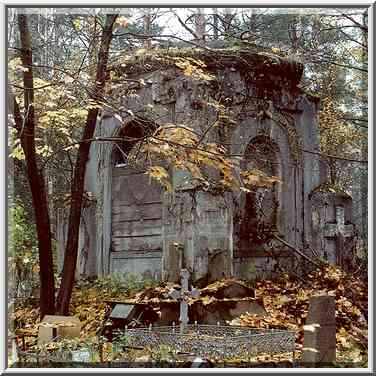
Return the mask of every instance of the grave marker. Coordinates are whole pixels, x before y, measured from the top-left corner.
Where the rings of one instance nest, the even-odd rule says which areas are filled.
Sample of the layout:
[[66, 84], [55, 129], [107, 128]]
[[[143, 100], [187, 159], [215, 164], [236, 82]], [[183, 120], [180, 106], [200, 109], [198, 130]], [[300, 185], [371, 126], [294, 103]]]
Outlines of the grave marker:
[[51, 342], [57, 338], [76, 338], [80, 336], [81, 324], [80, 320], [74, 316], [64, 316], [46, 315], [43, 319], [39, 326], [38, 340], [38, 344], [48, 343]]
[[323, 295], [310, 298], [309, 305], [309, 310], [306, 324], [304, 327], [303, 362], [308, 365], [331, 363], [336, 361], [336, 332], [335, 309], [335, 297], [330, 295]]
[[346, 238], [353, 236], [354, 230], [354, 226], [351, 224], [345, 224], [345, 215], [343, 207], [336, 207], [336, 223], [330, 223], [328, 222], [325, 224], [324, 233], [325, 238], [330, 240], [333, 239], [335, 240], [336, 263], [339, 265], [343, 265], [343, 255], [345, 247], [345, 242]]
[[130, 320], [134, 317], [136, 313], [135, 310], [135, 306], [134, 304], [120, 303], [116, 303], [109, 316], [109, 319], [117, 319]]
[[180, 332], [183, 333], [188, 324], [189, 319], [188, 318], [188, 299], [191, 297], [197, 297], [200, 295], [199, 291], [193, 288], [189, 292], [189, 271], [186, 269], [181, 269], [181, 291], [174, 290], [168, 296], [174, 299], [180, 301], [180, 314], [179, 318], [180, 324]]

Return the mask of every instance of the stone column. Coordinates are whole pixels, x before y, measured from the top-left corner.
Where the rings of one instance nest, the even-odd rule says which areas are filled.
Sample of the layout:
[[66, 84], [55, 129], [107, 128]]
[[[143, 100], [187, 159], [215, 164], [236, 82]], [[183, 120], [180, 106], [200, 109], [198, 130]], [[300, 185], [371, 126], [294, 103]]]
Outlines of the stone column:
[[307, 320], [304, 329], [303, 360], [303, 365], [310, 366], [314, 366], [315, 364], [322, 365], [328, 364], [336, 361], [336, 332], [335, 309], [335, 296], [324, 295], [310, 298], [309, 303], [309, 310]]

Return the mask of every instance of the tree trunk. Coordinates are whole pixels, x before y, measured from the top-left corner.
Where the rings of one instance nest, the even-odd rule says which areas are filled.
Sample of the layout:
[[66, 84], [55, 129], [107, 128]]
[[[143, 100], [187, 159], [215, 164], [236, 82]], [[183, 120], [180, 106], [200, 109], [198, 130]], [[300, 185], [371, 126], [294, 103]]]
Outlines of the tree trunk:
[[[361, 225], [362, 237], [364, 241], [365, 249], [368, 245], [368, 164], [361, 170], [361, 210], [362, 214]], [[368, 87], [367, 83], [368, 79], [367, 73], [363, 71], [362, 75], [361, 82], [362, 89], [364, 90], [364, 97], [362, 105], [363, 117], [366, 118], [368, 117], [368, 112], [363, 109], [367, 108], [368, 104], [366, 95]], [[368, 128], [363, 128], [363, 132], [365, 133], [365, 139], [362, 143], [361, 154], [363, 160], [367, 160], [368, 156]], [[363, 48], [362, 51], [362, 62], [365, 68], [367, 67], [368, 51]], [[368, 35], [366, 31], [362, 29], [362, 43], [364, 46], [368, 46]], [[364, 27], [367, 28], [367, 12], [364, 12], [362, 22]]]
[[197, 12], [195, 15], [195, 33], [197, 37], [197, 43], [202, 44], [204, 44], [205, 35], [206, 23], [205, 14], [203, 13], [201, 8], [197, 8]]
[[34, 90], [33, 81], [32, 56], [31, 39], [28, 24], [28, 20], [26, 15], [18, 15], [18, 21], [21, 43], [21, 58], [23, 65], [27, 70], [23, 75], [25, 114], [23, 120], [16, 100], [14, 100], [14, 108], [15, 120], [20, 136], [21, 144], [24, 151], [25, 157], [27, 175], [32, 195], [33, 206], [35, 211], [36, 223], [38, 242], [40, 274], [40, 313], [42, 318], [46, 314], [54, 314], [55, 293], [54, 284], [53, 258], [52, 254], [50, 222], [46, 190], [42, 171], [38, 168], [35, 142]]
[[[147, 9], [147, 13], [143, 16], [144, 28], [144, 34], [147, 35], [151, 35], [151, 29], [152, 23], [151, 14], [151, 9]], [[144, 48], [146, 49], [150, 49], [151, 47], [151, 39], [146, 39], [144, 42]]]
[[213, 8], [213, 31], [214, 39], [217, 40], [219, 39], [218, 19], [218, 10], [217, 8]]
[[232, 31], [232, 23], [234, 16], [231, 12], [231, 9], [225, 7], [223, 19], [222, 25], [223, 24], [224, 32], [224, 36], [227, 40], [230, 36]]
[[[87, 163], [91, 144], [90, 140], [94, 134], [98, 112], [98, 108], [90, 108], [87, 118], [75, 165], [71, 190], [71, 197], [68, 230], [67, 242], [62, 273], [62, 278], [58, 296], [56, 309], [59, 314], [64, 315], [68, 315], [69, 311], [69, 306], [74, 283], [78, 252], [79, 230], [84, 189], [84, 181]], [[117, 15], [107, 15], [102, 35], [98, 59], [96, 79], [92, 96], [93, 100], [98, 102], [103, 99], [106, 78], [109, 49], [112, 38], [112, 31]]]

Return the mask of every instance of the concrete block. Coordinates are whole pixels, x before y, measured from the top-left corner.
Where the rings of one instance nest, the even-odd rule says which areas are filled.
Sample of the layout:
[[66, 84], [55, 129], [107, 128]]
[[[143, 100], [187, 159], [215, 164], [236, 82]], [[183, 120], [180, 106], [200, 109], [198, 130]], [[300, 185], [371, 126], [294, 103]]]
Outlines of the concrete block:
[[80, 320], [74, 316], [68, 316], [46, 315], [43, 319], [39, 326], [38, 340], [38, 344], [42, 344], [51, 342], [55, 337], [64, 338], [76, 338], [80, 336], [81, 324]]

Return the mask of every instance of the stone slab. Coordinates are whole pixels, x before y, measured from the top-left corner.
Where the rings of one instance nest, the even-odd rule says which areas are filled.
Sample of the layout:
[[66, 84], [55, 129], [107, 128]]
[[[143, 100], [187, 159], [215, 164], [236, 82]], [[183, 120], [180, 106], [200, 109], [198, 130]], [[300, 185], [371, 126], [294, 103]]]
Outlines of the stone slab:
[[237, 317], [241, 315], [246, 313], [253, 314], [264, 315], [266, 314], [266, 310], [258, 303], [253, 301], [247, 300], [239, 300], [236, 304], [235, 308], [229, 310], [230, 314], [234, 317]]
[[76, 338], [80, 336], [81, 324], [80, 320], [77, 317], [73, 316], [46, 315], [43, 319], [41, 323], [39, 324], [38, 343], [39, 344], [49, 343], [57, 336], [61, 338]]
[[227, 278], [231, 276], [231, 264], [230, 253], [227, 247], [226, 248], [227, 243], [223, 249], [218, 250], [210, 252], [208, 266], [209, 282], [213, 282], [219, 280], [223, 278]]
[[133, 310], [134, 312], [135, 305], [133, 304], [123, 304], [119, 303], [121, 304], [116, 304], [109, 316], [110, 319], [114, 318], [121, 319], [127, 319], [132, 312]]

